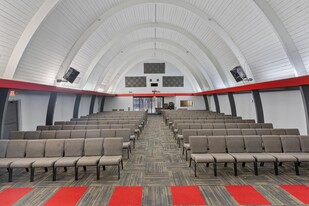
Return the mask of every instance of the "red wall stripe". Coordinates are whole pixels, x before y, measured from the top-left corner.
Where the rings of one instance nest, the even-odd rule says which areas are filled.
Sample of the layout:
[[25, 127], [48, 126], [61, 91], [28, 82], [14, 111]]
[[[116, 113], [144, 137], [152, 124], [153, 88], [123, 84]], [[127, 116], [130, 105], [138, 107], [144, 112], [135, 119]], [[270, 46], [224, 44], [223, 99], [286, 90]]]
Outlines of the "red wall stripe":
[[128, 96], [150, 96], [148, 97], [157, 96], [196, 96], [216, 94], [222, 93], [248, 91], [262, 89], [270, 89], [290, 87], [300, 86], [305, 85], [309, 85], [309, 75], [304, 76], [286, 79], [265, 82], [250, 84], [239, 86], [207, 91], [195, 93], [159, 93], [155, 94], [151, 93], [143, 93], [137, 94], [139, 93], [119, 94], [112, 94], [83, 90], [79, 90], [63, 88], [52, 86], [12, 80], [0, 79], [0, 88], [21, 89], [25, 90], [44, 91], [65, 93], [82, 94], [94, 95], [103, 96], [121, 96], [119, 97]]

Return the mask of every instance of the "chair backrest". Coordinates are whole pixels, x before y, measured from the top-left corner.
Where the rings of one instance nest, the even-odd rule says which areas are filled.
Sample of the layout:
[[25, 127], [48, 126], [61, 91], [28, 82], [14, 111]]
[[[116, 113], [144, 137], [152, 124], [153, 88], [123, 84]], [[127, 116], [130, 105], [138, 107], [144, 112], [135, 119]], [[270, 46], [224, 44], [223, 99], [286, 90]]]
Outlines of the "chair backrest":
[[41, 131], [40, 135], [40, 139], [55, 139], [56, 133], [56, 131], [54, 130], [49, 130], [51, 131], [48, 130], [46, 131]]
[[183, 137], [183, 142], [185, 143], [189, 143], [189, 136], [196, 136], [197, 135], [197, 131], [195, 130], [186, 129], [182, 131], [184, 132], [182, 133]]
[[67, 157], [78, 157], [83, 155], [84, 141], [84, 139], [66, 139], [65, 141], [64, 152], [64, 156]]
[[105, 138], [104, 140], [103, 147], [104, 155], [107, 156], [115, 156], [122, 155], [123, 139], [124, 138], [120, 138], [116, 137], [114, 138]]
[[241, 129], [237, 129], [239, 128], [235, 129], [229, 129], [225, 130], [227, 131], [227, 133], [228, 136], [235, 135], [242, 135], [242, 133]]
[[23, 158], [25, 155], [26, 146], [27, 142], [26, 140], [10, 140], [7, 146], [6, 157], [9, 158]]
[[38, 125], [36, 129], [38, 131], [40, 131], [49, 130], [49, 126], [47, 125]]
[[103, 154], [103, 143], [104, 139], [102, 138], [93, 138], [89, 139], [85, 139], [84, 150], [84, 155], [87, 156], [102, 156]]
[[128, 128], [119, 128], [121, 129], [116, 129], [116, 133], [115, 136], [117, 137], [121, 137], [123, 138], [123, 142], [130, 142], [130, 129]]
[[299, 137], [296, 135], [282, 135], [284, 136], [280, 136], [283, 150], [283, 152], [288, 153], [297, 153], [301, 152], [301, 147]]
[[294, 128], [290, 129], [285, 129], [286, 136], [287, 135], [300, 135], [299, 130]]
[[272, 135], [285, 135], [286, 134], [285, 129], [272, 129], [270, 130]]
[[35, 139], [39, 139], [40, 137], [40, 132], [42, 131], [26, 131], [24, 137], [24, 139], [29, 139], [30, 140]]
[[101, 135], [100, 133], [101, 137], [105, 138], [108, 137], [115, 137], [116, 132], [115, 129], [101, 129]]
[[258, 123], [249, 123], [250, 128], [254, 129], [255, 128], [262, 128], [262, 125]]
[[75, 125], [74, 128], [74, 130], [85, 130], [86, 129], [86, 125]]
[[76, 125], [63, 125], [62, 128], [64, 130], [73, 130], [75, 126]]
[[86, 130], [73, 130], [72, 129], [70, 138], [73, 139], [80, 139], [80, 138], [84, 139], [86, 136]]
[[241, 129], [242, 135], [246, 136], [251, 135], [257, 135], [256, 130], [254, 129]]
[[197, 136], [213, 136], [213, 129], [199, 129], [201, 130], [196, 130], [197, 132]]
[[86, 125], [86, 129], [99, 129], [97, 124], [95, 125]]
[[225, 129], [215, 129], [212, 131], [213, 135], [214, 136], [220, 136], [227, 135], [227, 130]]
[[244, 140], [243, 136], [227, 136], [226, 139], [227, 149], [229, 153], [244, 153], [245, 151], [245, 147]]
[[63, 125], [50, 125], [49, 128], [49, 130], [59, 130], [63, 129], [62, 126]]
[[29, 140], [27, 141], [26, 152], [26, 157], [29, 158], [33, 158], [44, 157], [44, 153], [45, 149], [46, 140]]
[[263, 128], [259, 129], [255, 129], [257, 135], [272, 135], [271, 130], [273, 129], [266, 129], [268, 128], [264, 129], [266, 128]]
[[281, 153], [282, 151], [282, 147], [281, 140], [279, 135], [263, 135], [262, 138], [265, 152], [272, 153]]
[[69, 139], [71, 135], [71, 130], [58, 130], [57, 129], [55, 138], [58, 139]]
[[86, 138], [99, 138], [100, 136], [101, 130], [99, 129], [94, 129], [90, 130], [87, 130], [86, 133]]
[[209, 123], [205, 124], [202, 124], [202, 129], [213, 129], [213, 127], [214, 129], [213, 124]]
[[45, 150], [45, 157], [62, 157], [64, 153], [64, 144], [65, 140], [63, 139], [49, 139], [46, 141]]
[[202, 129], [202, 124], [198, 124], [194, 123], [193, 124], [189, 124], [190, 129]]
[[0, 158], [4, 158], [6, 155], [7, 148], [9, 141], [10, 140], [0, 140]]
[[300, 136], [299, 137], [301, 145], [301, 148], [302, 152], [309, 153], [309, 135], [302, 135]]
[[235, 123], [237, 124], [237, 128], [243, 129], [247, 129], [251, 127], [250, 126], [249, 123]]
[[251, 153], [262, 153], [263, 151], [263, 144], [261, 136], [254, 135], [252, 136], [244, 136], [244, 140], [245, 144], [246, 152]]
[[226, 141], [224, 136], [210, 136], [212, 137], [208, 137], [208, 141], [209, 151], [211, 153], [226, 153]]
[[189, 138], [189, 142], [191, 150], [191, 154], [194, 154], [207, 153], [208, 149], [208, 140], [206, 136], [190, 136]]
[[110, 124], [101, 124], [103, 125], [98, 125], [98, 129], [110, 129]]
[[237, 124], [235, 123], [226, 123], [225, 126], [225, 128], [230, 129], [239, 128]]
[[273, 124], [271, 123], [260, 123], [263, 129], [264, 128], [268, 128], [272, 129], [273, 128]]
[[21, 131], [11, 131], [10, 134], [9, 139], [24, 139], [24, 136], [25, 132]]

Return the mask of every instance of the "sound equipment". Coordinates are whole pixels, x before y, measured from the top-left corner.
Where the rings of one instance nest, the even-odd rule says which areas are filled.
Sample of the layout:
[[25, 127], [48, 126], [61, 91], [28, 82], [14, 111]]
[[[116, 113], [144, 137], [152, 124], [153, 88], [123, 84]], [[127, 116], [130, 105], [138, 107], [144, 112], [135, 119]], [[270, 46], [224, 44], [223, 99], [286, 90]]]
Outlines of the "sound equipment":
[[75, 79], [76, 79], [80, 72], [71, 67], [70, 67], [66, 74], [63, 76], [63, 80], [64, 79], [68, 81], [71, 83], [73, 83]]
[[238, 66], [236, 67], [231, 70], [230, 71], [236, 81], [237, 82], [244, 81], [242, 80], [247, 79], [247, 77], [241, 66]]

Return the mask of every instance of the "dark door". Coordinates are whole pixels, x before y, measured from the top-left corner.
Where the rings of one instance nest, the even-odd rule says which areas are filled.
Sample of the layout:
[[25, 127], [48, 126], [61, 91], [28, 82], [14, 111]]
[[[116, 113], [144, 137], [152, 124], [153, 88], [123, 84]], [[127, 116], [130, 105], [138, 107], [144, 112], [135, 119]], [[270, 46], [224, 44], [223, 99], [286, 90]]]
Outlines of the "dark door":
[[8, 139], [9, 135], [11, 131], [18, 131], [19, 126], [18, 123], [18, 101], [9, 101], [7, 105], [7, 111], [4, 124], [4, 132], [3, 137], [4, 139]]

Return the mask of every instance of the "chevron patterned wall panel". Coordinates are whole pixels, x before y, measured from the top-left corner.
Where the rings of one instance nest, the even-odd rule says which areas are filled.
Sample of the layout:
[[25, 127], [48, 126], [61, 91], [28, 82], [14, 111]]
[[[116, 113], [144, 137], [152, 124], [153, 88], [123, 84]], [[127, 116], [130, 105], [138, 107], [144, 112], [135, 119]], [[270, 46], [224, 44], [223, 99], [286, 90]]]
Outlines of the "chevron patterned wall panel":
[[184, 87], [184, 76], [163, 76], [163, 87]]
[[147, 74], [164, 74], [165, 72], [165, 63], [144, 63], [144, 73]]
[[139, 76], [137, 77], [125, 77], [125, 87], [146, 87], [146, 76]]

